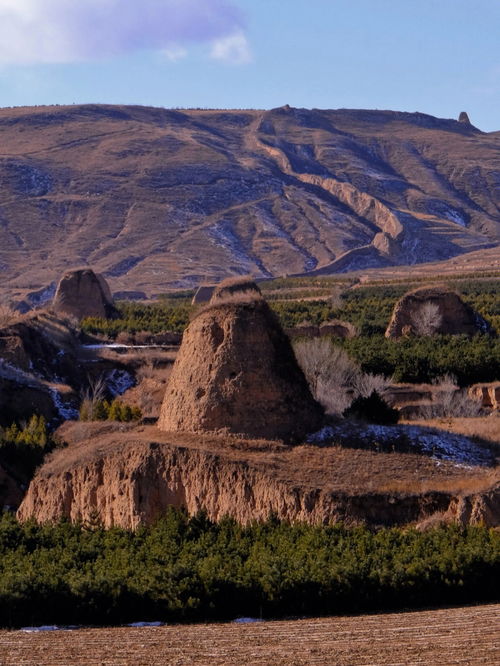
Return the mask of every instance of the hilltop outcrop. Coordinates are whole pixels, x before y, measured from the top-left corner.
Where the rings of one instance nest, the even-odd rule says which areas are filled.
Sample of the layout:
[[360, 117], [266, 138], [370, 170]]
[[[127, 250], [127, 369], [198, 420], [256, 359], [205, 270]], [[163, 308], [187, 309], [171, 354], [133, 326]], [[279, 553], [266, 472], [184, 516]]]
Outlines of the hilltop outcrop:
[[298, 365], [289, 340], [282, 330], [280, 324], [254, 284], [246, 282], [238, 287], [221, 289], [210, 305], [194, 318], [184, 333], [182, 343], [169, 380], [158, 424], [160, 430], [193, 432], [220, 431], [270, 439], [298, 440], [319, 427], [322, 416], [322, 409], [312, 396], [304, 376]]
[[433, 287], [422, 287], [406, 293], [396, 304], [385, 335], [389, 338], [396, 338], [407, 335], [460, 334], [473, 335], [479, 333], [492, 333], [491, 327], [483, 317], [467, 304], [463, 302], [459, 295], [445, 287], [437, 286]]
[[108, 284], [102, 275], [95, 274], [91, 269], [72, 270], [64, 274], [58, 285], [52, 305], [52, 310], [60, 316], [71, 316], [79, 320], [85, 317], [92, 317], [111, 318], [117, 316]]

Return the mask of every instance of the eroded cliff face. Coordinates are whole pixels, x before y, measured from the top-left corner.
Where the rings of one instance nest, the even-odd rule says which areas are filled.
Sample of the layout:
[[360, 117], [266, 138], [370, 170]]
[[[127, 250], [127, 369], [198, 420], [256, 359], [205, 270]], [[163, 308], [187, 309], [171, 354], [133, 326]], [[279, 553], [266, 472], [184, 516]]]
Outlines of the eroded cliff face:
[[[402, 492], [382, 491], [383, 484], [370, 482], [384, 466], [398, 464], [399, 454], [385, 454], [385, 460], [368, 451], [342, 451], [335, 448], [305, 447], [289, 447], [273, 442], [232, 440], [163, 433], [152, 427], [114, 431], [111, 425], [88, 425], [75, 423], [64, 427], [62, 434], [70, 442], [68, 449], [59, 451], [41, 468], [31, 484], [18, 513], [20, 520], [33, 518], [41, 522], [57, 521], [62, 517], [81, 522], [100, 520], [107, 528], [116, 525], [128, 528], [152, 522], [170, 506], [185, 507], [190, 515], [204, 509], [210, 519], [217, 520], [228, 515], [243, 523], [267, 518], [273, 513], [283, 520], [325, 523], [340, 521], [373, 525], [395, 525], [423, 521], [434, 515], [450, 520], [491, 525], [500, 525], [499, 485], [471, 495], [458, 496], [448, 491]], [[448, 480], [458, 473], [456, 467], [426, 459], [412, 460], [418, 456], [406, 455], [407, 477], [423, 475], [427, 478], [444, 473]], [[345, 481], [350, 469], [353, 483]]]

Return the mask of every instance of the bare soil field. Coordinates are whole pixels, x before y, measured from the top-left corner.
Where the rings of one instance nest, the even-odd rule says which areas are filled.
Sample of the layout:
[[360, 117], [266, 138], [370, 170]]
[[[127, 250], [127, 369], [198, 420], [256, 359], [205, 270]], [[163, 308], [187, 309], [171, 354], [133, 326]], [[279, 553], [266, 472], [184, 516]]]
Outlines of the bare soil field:
[[0, 666], [54, 666], [71, 664], [93, 666], [137, 666], [198, 664], [202, 665], [243, 664], [303, 665], [312, 664], [344, 666], [417, 665], [485, 664], [492, 666], [500, 663], [500, 605], [483, 606], [403, 613], [349, 617], [338, 617], [244, 624], [223, 624], [128, 628], [83, 629], [71, 631], [28, 633], [20, 631], [0, 631]]

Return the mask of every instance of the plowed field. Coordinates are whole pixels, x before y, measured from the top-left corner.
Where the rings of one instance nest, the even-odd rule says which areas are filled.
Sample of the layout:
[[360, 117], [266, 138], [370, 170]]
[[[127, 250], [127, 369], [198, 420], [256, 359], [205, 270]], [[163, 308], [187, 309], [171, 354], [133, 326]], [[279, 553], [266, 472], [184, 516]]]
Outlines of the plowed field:
[[0, 636], [0, 666], [57, 666], [61, 665], [136, 666], [197, 664], [207, 666], [226, 664], [239, 665], [255, 664], [292, 665], [318, 664], [331, 666], [420, 665], [483, 664], [492, 666], [500, 664], [500, 605], [392, 614], [283, 621], [246, 624], [193, 625], [138, 628], [113, 628], [33, 633], [1, 631]]

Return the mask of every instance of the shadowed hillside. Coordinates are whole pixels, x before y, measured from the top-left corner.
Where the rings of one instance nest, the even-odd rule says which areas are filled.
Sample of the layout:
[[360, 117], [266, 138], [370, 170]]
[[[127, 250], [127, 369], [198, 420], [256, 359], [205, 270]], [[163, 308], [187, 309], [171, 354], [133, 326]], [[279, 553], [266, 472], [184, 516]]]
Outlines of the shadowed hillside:
[[0, 109], [0, 264], [3, 290], [14, 296], [47, 288], [66, 268], [88, 264], [107, 278], [113, 290], [144, 290], [149, 296], [171, 287], [181, 287], [234, 274], [266, 276], [308, 272], [328, 273], [441, 260], [497, 246], [500, 240], [500, 132], [484, 134], [472, 125], [425, 115], [385, 111], [309, 110], [284, 107], [268, 111], [178, 111], [139, 107], [87, 105], [66, 107]]

